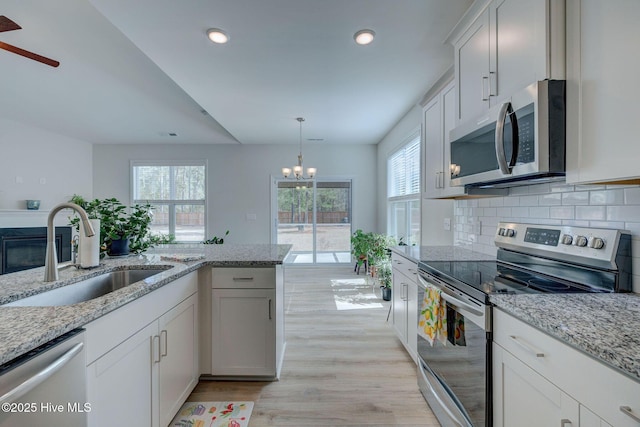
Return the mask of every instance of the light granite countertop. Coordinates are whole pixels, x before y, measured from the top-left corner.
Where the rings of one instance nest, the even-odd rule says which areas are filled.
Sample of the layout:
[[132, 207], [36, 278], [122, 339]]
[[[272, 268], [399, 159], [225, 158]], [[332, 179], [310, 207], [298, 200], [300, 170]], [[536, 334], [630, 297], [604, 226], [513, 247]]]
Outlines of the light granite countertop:
[[527, 294], [525, 295], [491, 295], [490, 299], [497, 307], [590, 356], [620, 371], [636, 381], [640, 381], [640, 294]]
[[230, 244], [218, 245], [181, 244], [177, 245], [164, 245], [153, 249], [143, 254], [101, 260], [100, 266], [92, 269], [81, 270], [72, 267], [59, 271], [59, 280], [54, 282], [44, 282], [44, 267], [0, 276], [0, 305], [35, 294], [63, 286], [107, 272], [122, 269], [138, 268], [142, 269], [167, 268], [163, 272], [95, 299], [67, 306], [35, 307], [0, 307], [0, 364], [7, 362], [69, 331], [82, 326], [101, 316], [158, 288], [204, 266], [245, 267], [266, 267], [283, 263], [292, 245], [281, 245], [259, 244], [252, 245]]
[[396, 246], [391, 248], [392, 251], [415, 262], [440, 261], [472, 261], [495, 260], [494, 256], [471, 250], [461, 246]]

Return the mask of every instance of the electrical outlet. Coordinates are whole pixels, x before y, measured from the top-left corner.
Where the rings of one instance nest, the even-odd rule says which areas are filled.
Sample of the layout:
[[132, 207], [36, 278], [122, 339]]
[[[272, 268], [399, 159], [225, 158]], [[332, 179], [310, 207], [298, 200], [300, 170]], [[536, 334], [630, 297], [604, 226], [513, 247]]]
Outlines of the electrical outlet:
[[451, 230], [451, 218], [444, 218], [444, 220], [443, 224], [444, 230], [449, 231]]

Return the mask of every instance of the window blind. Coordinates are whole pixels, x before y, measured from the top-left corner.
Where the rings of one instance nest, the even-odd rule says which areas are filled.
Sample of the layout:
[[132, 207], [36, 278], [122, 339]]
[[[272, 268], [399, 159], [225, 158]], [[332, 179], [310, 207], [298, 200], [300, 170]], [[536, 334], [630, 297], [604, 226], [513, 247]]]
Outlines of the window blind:
[[389, 157], [388, 162], [389, 183], [388, 190], [388, 197], [395, 197], [416, 194], [420, 193], [420, 134], [413, 138], [404, 146]]

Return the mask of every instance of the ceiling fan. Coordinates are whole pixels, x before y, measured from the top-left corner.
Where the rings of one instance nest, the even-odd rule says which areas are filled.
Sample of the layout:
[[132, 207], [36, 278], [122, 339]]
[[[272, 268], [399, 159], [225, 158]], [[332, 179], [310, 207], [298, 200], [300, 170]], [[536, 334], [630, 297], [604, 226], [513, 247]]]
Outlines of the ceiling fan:
[[[58, 67], [60, 63], [57, 61], [40, 55], [20, 48], [0, 41], [0, 48], [25, 57], [53, 67]], [[18, 24], [5, 16], [0, 15], [0, 32], [10, 31], [22, 29]]]

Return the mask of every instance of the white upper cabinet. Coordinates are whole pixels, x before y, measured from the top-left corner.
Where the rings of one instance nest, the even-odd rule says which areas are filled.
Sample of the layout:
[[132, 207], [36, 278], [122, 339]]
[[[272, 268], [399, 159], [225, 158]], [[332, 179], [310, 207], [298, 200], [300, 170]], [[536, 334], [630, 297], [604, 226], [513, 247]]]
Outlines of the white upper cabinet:
[[423, 131], [425, 172], [424, 177], [424, 198], [446, 198], [464, 195], [464, 187], [450, 187], [450, 160], [449, 133], [453, 129], [455, 121], [455, 88], [453, 82], [450, 82], [429, 101], [423, 108], [422, 127]]
[[640, 64], [637, 43], [640, 38], [640, 26], [637, 21], [640, 16], [640, 2], [636, 0], [617, 0], [609, 3], [598, 0], [567, 0], [567, 183], [587, 183], [631, 181], [640, 178], [640, 170], [637, 160], [640, 156], [640, 146], [637, 142], [637, 136], [640, 132], [639, 108], [640, 87], [637, 83]]
[[539, 80], [565, 78], [565, 0], [477, 0], [471, 7], [450, 35], [448, 41], [454, 45], [455, 59], [455, 82], [457, 90], [456, 124], [475, 119], [491, 107], [507, 99], [514, 93]]

